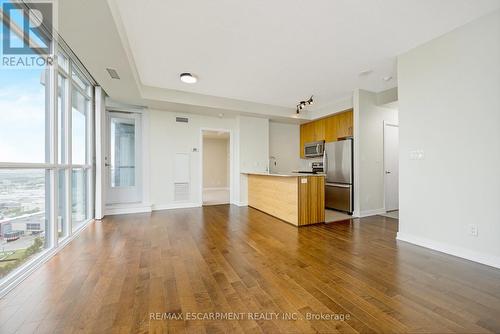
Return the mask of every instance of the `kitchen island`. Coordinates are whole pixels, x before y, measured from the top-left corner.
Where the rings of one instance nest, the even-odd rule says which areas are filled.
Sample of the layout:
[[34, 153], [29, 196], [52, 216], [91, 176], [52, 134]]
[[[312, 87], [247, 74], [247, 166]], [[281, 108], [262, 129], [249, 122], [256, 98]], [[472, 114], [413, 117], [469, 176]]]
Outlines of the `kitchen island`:
[[325, 202], [324, 198], [325, 184], [324, 175], [291, 173], [287, 174], [255, 173], [245, 173], [248, 177], [248, 205], [252, 207], [296, 226], [302, 226], [325, 222]]

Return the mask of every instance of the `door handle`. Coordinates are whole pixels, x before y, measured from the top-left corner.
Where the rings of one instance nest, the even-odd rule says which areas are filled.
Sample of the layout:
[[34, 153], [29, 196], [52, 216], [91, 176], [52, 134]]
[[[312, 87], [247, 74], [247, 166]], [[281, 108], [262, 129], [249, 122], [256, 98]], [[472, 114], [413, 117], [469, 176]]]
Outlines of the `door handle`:
[[105, 167], [107, 167], [112, 166], [108, 163], [105, 163]]
[[385, 171], [385, 174], [391, 174], [391, 171]]

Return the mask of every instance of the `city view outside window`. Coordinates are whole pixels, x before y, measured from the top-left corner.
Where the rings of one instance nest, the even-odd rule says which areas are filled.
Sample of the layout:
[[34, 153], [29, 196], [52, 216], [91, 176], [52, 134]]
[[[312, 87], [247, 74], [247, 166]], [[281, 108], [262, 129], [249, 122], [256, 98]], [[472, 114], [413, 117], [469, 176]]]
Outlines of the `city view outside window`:
[[49, 172], [45, 170], [13, 170], [1, 169], [0, 174], [0, 236], [1, 240], [0, 249], [0, 278], [19, 266], [50, 245], [45, 233], [49, 232], [47, 209], [49, 204], [48, 188]]
[[[0, 287], [26, 268], [27, 263], [35, 261], [48, 250], [56, 247], [92, 218], [92, 148], [89, 142], [93, 125], [92, 120], [93, 88], [90, 82], [63, 47], [59, 49], [56, 59], [58, 66], [0, 67]], [[14, 23], [21, 22], [23, 18], [15, 18]], [[0, 37], [0, 50], [5, 40]], [[19, 42], [23, 40], [10, 33]], [[3, 29], [9, 28], [4, 24]]]

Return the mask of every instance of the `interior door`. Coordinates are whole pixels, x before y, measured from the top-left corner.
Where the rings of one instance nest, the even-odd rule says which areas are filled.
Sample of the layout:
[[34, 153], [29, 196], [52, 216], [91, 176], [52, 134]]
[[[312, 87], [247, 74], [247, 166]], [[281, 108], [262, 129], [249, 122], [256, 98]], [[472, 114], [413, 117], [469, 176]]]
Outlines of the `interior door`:
[[397, 125], [388, 124], [384, 124], [384, 171], [385, 179], [384, 177], [385, 189], [385, 207], [386, 211], [398, 210], [399, 206], [399, 129]]
[[140, 149], [141, 128], [140, 115], [136, 113], [108, 112], [107, 126], [108, 140], [108, 147], [106, 159], [107, 175], [107, 204], [111, 204], [140, 202], [142, 198], [142, 187]]

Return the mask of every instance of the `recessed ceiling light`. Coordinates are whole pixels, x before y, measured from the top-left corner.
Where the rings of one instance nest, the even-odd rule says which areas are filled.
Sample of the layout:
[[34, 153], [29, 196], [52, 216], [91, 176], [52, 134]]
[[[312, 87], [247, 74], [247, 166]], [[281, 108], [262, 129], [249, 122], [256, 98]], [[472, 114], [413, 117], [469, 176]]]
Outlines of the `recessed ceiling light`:
[[190, 73], [186, 73], [181, 73], [180, 76], [181, 81], [185, 83], [192, 84], [197, 82], [197, 77]]

